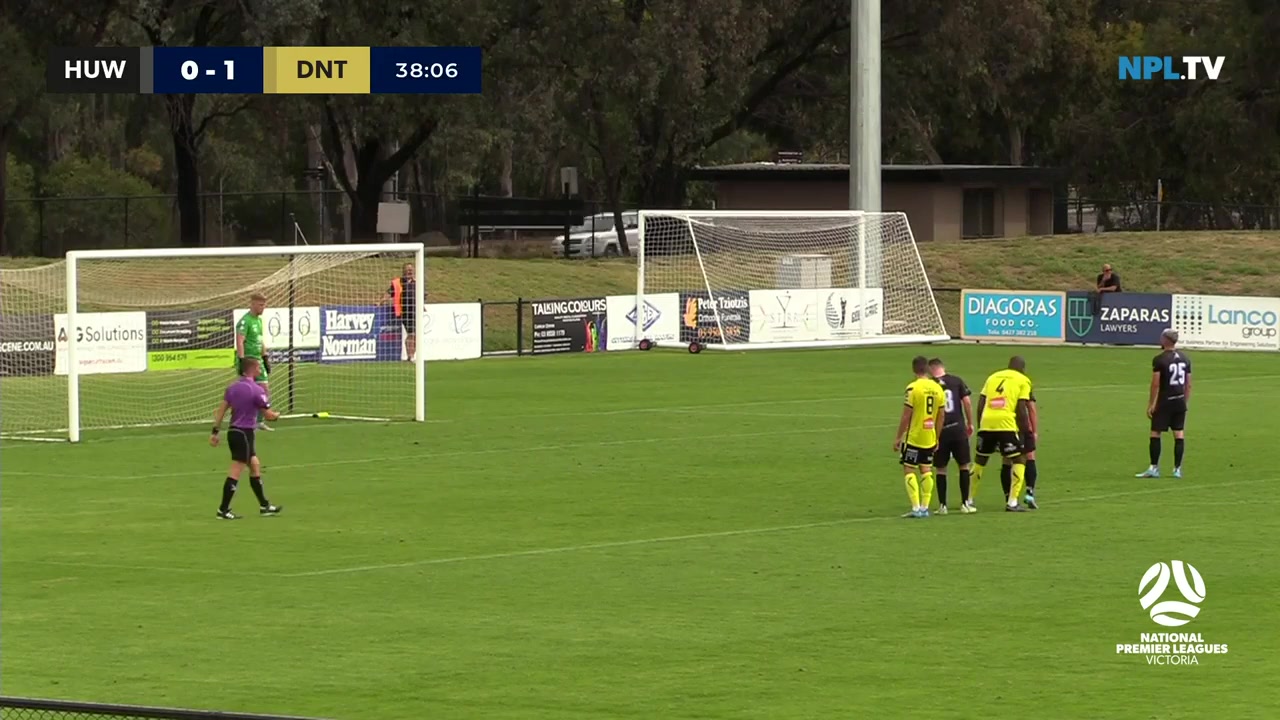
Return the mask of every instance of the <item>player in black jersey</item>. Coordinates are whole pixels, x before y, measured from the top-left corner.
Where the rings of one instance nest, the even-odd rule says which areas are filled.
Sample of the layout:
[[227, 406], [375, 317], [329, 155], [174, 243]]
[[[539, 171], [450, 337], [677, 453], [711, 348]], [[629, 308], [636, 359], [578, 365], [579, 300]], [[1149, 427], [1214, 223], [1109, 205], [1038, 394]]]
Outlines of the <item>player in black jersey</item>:
[[970, 500], [970, 465], [972, 460], [969, 439], [973, 432], [973, 414], [970, 388], [959, 376], [948, 374], [941, 359], [934, 358], [929, 361], [930, 373], [942, 385], [946, 399], [944, 425], [939, 437], [939, 442], [933, 461], [935, 482], [939, 503], [938, 514], [947, 514], [947, 466], [953, 458], [959, 468], [961, 501], [960, 510], [964, 513], [973, 512]]
[[1172, 430], [1174, 437], [1174, 464], [1173, 477], [1181, 479], [1185, 445], [1184, 428], [1189, 399], [1191, 394], [1191, 360], [1181, 351], [1176, 349], [1178, 334], [1174, 329], [1165, 329], [1161, 336], [1162, 352], [1153, 359], [1151, 381], [1147, 414], [1151, 420], [1149, 445], [1150, 467], [1135, 477], [1142, 478], [1160, 478], [1159, 462], [1161, 451], [1161, 433]]

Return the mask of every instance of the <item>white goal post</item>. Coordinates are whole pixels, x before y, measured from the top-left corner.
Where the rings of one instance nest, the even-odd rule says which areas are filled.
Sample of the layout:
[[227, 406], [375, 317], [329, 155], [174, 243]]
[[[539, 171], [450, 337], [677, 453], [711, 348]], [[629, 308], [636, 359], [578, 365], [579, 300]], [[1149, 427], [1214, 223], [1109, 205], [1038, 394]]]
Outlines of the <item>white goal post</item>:
[[272, 405], [285, 418], [309, 417], [362, 421], [425, 420], [424, 302], [425, 268], [423, 243], [72, 251], [61, 261], [0, 271], [0, 437], [15, 439], [80, 441], [83, 431], [209, 423], [225, 387], [235, 378], [237, 327], [256, 294], [266, 298], [263, 345], [270, 368], [267, 386]]
[[949, 339], [905, 213], [840, 211], [652, 210], [640, 212], [636, 306], [655, 318], [670, 310], [679, 316], [678, 335], [669, 322], [655, 338], [637, 332], [637, 344], [740, 350], [779, 348], [804, 348], [944, 342]]

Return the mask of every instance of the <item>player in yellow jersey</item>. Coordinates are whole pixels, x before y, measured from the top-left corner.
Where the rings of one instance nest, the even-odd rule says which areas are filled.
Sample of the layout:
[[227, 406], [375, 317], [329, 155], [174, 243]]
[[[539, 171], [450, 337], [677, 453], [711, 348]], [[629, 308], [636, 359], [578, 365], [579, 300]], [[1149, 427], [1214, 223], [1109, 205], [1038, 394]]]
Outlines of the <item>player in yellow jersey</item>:
[[934, 485], [932, 465], [944, 419], [946, 400], [942, 386], [931, 376], [927, 358], [918, 355], [912, 362], [912, 369], [916, 379], [907, 386], [903, 410], [893, 446], [895, 452], [899, 452], [906, 488], [913, 508], [902, 517], [928, 518]]
[[970, 511], [977, 510], [972, 501], [977, 494], [986, 465], [991, 455], [999, 451], [1005, 464], [1011, 466], [1011, 487], [1006, 492], [1006, 512], [1024, 512], [1018, 501], [1025, 483], [1025, 439], [1031, 436], [1032, 423], [1030, 413], [1032, 383], [1025, 373], [1025, 360], [1018, 355], [1009, 360], [1008, 368], [992, 374], [985, 382], [978, 401], [976, 413], [978, 426], [975, 469], [973, 473]]

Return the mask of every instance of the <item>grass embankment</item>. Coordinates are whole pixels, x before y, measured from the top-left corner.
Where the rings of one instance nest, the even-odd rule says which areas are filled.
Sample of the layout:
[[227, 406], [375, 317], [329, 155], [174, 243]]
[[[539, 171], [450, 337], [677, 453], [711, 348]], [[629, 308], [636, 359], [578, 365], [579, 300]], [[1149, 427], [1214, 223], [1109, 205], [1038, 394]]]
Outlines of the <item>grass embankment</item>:
[[[1280, 296], [1280, 232], [1186, 232], [1182, 233], [1122, 233], [1052, 236], [982, 241], [922, 243], [920, 251], [947, 326], [955, 335], [959, 319], [959, 293], [948, 288], [997, 288], [1039, 290], [1089, 289], [1103, 263], [1111, 263], [1122, 276], [1126, 291], [1190, 292], [1210, 294]], [[591, 261], [432, 257], [428, 259], [428, 289], [431, 302], [473, 302], [479, 299], [488, 303], [485, 320], [486, 348], [492, 350], [516, 347], [516, 298], [535, 299], [583, 297], [634, 292], [636, 267], [630, 259]], [[369, 285], [373, 297], [381, 292], [380, 282], [395, 271], [390, 260], [386, 267], [367, 267], [359, 273], [370, 277], [346, 277], [336, 282], [316, 282], [314, 292], [332, 298], [339, 288]], [[27, 267], [42, 261], [5, 258], [4, 268]], [[233, 286], [259, 271], [239, 268]], [[530, 336], [530, 312], [526, 307], [524, 317], [526, 347]]]
[[946, 325], [953, 335], [959, 334], [959, 293], [952, 288], [1045, 290], [1091, 289], [1103, 263], [1110, 263], [1121, 276], [1125, 291], [1270, 296], [1280, 296], [1280, 232], [1218, 232], [1122, 233], [1067, 235], [979, 241], [942, 242], [921, 244], [920, 251]]

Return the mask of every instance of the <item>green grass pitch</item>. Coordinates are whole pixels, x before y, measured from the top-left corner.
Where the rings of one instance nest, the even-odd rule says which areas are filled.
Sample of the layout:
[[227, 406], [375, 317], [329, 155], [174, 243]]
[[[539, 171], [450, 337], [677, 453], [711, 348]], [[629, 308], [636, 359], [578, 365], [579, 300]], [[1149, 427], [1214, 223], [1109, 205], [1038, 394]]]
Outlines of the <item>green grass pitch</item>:
[[[1280, 579], [1274, 392], [1280, 373], [1275, 355], [1196, 352], [1185, 479], [1134, 480], [1147, 463], [1144, 407], [1152, 350], [946, 346], [930, 348], [975, 389], [1015, 351], [1025, 355], [1041, 406], [1039, 513], [1001, 514], [998, 477], [985, 479], [977, 515], [900, 520], [907, 503], [891, 442], [915, 347], [733, 354], [633, 353], [434, 364], [428, 370], [428, 423], [379, 424], [310, 420], [286, 422], [259, 440], [268, 490], [284, 515], [222, 523], [213, 518], [227, 451], [208, 448], [205, 426], [90, 433], [80, 446], [5, 441], [2, 448], [2, 681], [5, 694], [375, 720], [502, 718], [768, 719], [898, 717], [1275, 718], [1280, 704], [1270, 684], [1280, 669], [1274, 591]], [[1183, 629], [1230, 648], [1193, 666], [1154, 666], [1114, 648], [1160, 628], [1139, 605], [1139, 580], [1152, 563], [1177, 559], [1198, 567], [1207, 589], [1200, 615]], [[251, 512], [254, 502], [245, 482], [235, 506]]]

